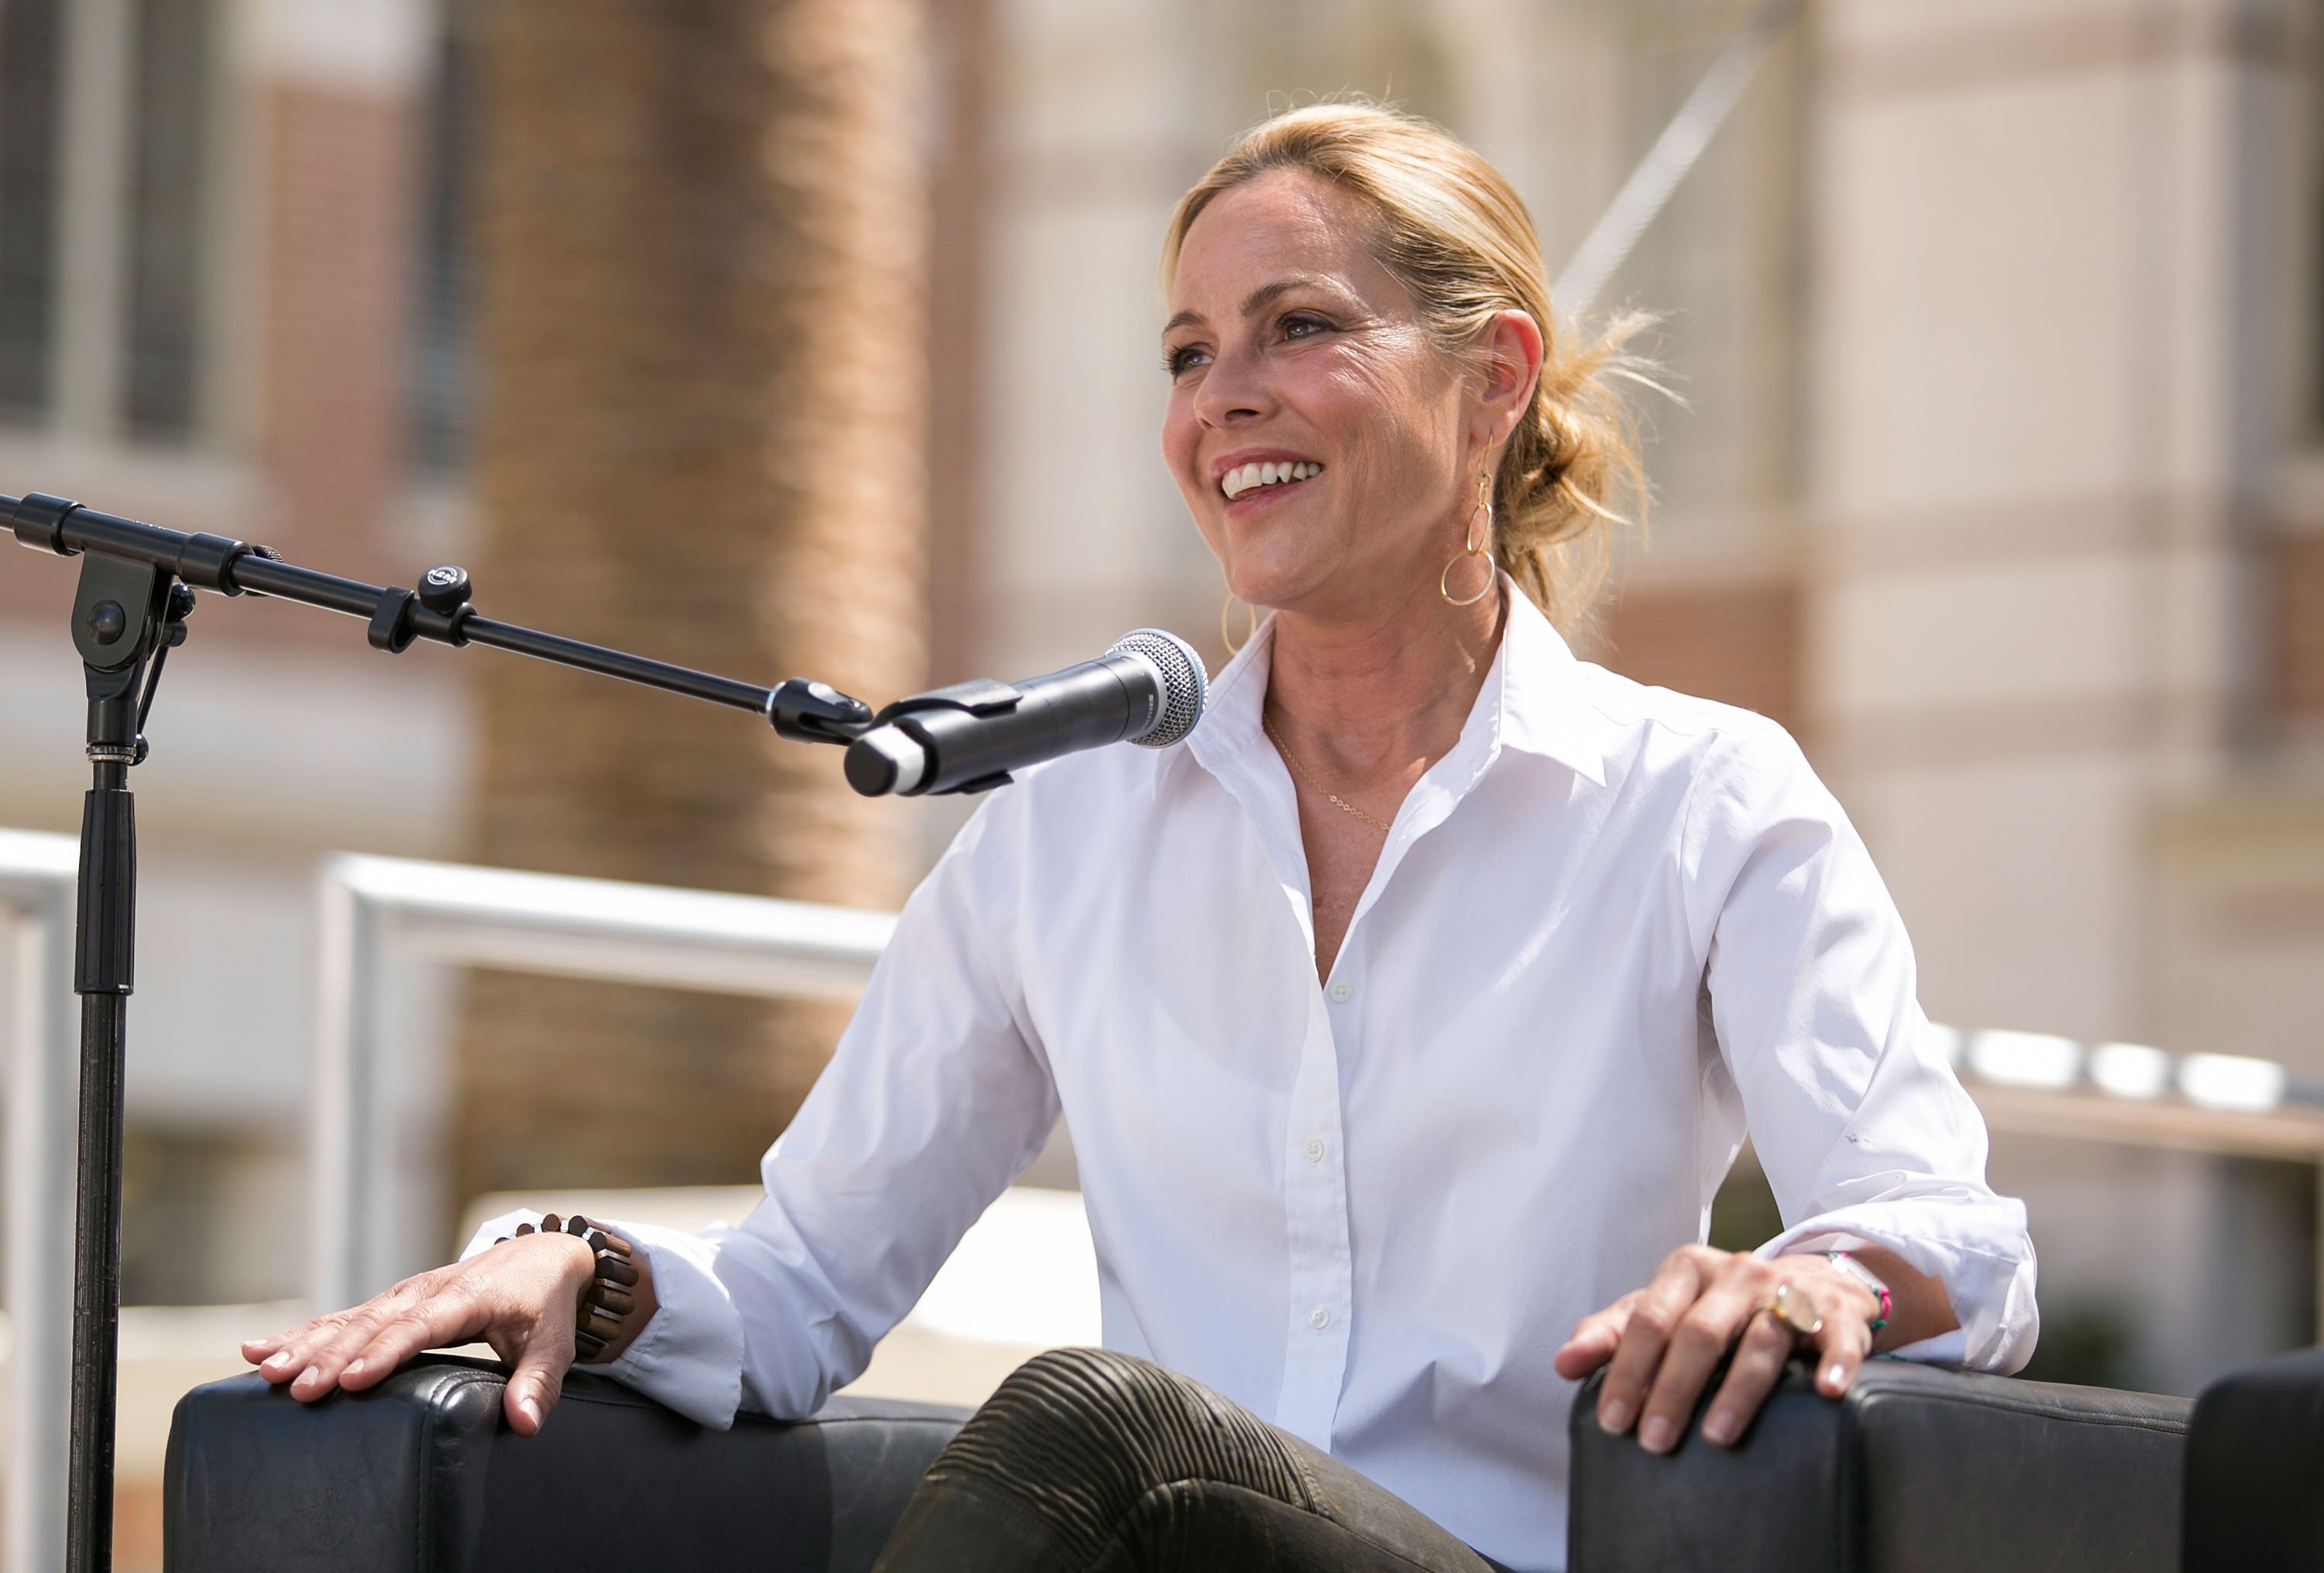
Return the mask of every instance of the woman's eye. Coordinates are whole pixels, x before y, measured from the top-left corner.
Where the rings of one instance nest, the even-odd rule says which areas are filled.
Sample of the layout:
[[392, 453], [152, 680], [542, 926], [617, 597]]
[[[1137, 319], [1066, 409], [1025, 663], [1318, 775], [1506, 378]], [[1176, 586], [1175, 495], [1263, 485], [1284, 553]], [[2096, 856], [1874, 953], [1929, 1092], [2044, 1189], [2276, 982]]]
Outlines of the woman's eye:
[[1308, 316], [1296, 316], [1284, 319], [1281, 331], [1286, 338], [1297, 338], [1310, 337], [1327, 330], [1331, 325], [1321, 319]]
[[1164, 368], [1169, 375], [1176, 377], [1201, 364], [1206, 356], [1205, 352], [1196, 346], [1185, 346], [1166, 352], [1164, 358]]

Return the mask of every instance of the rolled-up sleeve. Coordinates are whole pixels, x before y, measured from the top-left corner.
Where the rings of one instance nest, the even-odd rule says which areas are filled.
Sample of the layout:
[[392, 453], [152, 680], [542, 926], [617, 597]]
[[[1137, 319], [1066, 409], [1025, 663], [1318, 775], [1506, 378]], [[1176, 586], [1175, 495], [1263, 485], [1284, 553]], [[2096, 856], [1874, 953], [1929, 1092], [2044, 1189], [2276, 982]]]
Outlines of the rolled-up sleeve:
[[[865, 1368], [876, 1342], [911, 1309], [968, 1226], [1038, 1152], [1057, 1117], [1056, 1092], [1010, 973], [991, 960], [1010, 953], [1014, 913], [1013, 864], [986, 839], [1012, 833], [1010, 801], [988, 802], [911, 897], [835, 1054], [794, 1119], [761, 1161], [765, 1198], [743, 1220], [695, 1235], [650, 1226], [626, 1228], [651, 1261], [658, 1311], [607, 1374], [706, 1425], [726, 1427], [739, 1406], [783, 1419], [807, 1416]], [[527, 1214], [481, 1229], [470, 1250], [484, 1247]]]
[[1886, 1248], [1945, 1285], [1960, 1331], [1899, 1353], [2012, 1372], [2030, 1358], [2038, 1329], [2034, 1259], [2023, 1202], [1997, 1195], [1986, 1182], [1987, 1136], [1981, 1115], [1946, 1061], [1918, 1003], [1915, 962], [1902, 921], [1859, 837], [1786, 734], [1767, 723], [1727, 730], [1713, 742], [1695, 784], [1683, 849], [1697, 904], [1690, 918], [1709, 936], [1707, 985], [1720, 1051], [1740, 1095], [1748, 1131], [1786, 1226], [1759, 1254], [1868, 1243]]

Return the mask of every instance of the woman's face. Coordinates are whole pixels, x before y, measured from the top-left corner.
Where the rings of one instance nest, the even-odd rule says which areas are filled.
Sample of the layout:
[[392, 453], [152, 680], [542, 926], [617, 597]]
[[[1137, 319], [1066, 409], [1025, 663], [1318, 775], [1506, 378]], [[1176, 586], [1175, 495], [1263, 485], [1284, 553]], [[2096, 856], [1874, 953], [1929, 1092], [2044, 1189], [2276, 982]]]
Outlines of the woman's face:
[[1193, 223], [1181, 251], [1162, 347], [1172, 386], [1163, 431], [1164, 453], [1190, 511], [1236, 595], [1254, 604], [1345, 619], [1408, 599], [1421, 588], [1434, 599], [1440, 568], [1461, 543], [1481, 463], [1480, 407], [1460, 363], [1434, 347], [1405, 289], [1370, 254], [1370, 216], [1360, 203], [1303, 171], [1273, 171], [1217, 197]]

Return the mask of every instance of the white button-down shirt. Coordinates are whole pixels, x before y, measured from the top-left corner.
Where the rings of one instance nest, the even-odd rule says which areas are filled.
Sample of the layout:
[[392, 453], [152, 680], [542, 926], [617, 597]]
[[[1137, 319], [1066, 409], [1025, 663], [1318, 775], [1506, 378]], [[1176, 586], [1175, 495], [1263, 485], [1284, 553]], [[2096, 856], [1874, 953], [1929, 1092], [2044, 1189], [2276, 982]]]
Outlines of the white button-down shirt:
[[1563, 1566], [1570, 1384], [1551, 1360], [1581, 1318], [1646, 1282], [1670, 1250], [1704, 1237], [1711, 1199], [1748, 1128], [1788, 1226], [1766, 1252], [1872, 1241], [1943, 1282], [1963, 1328], [1923, 1353], [1998, 1370], [2022, 1365], [2035, 1336], [2034, 1266], [2022, 1205], [1987, 1188], [1983, 1123], [1931, 1039], [1904, 927], [1858, 837], [1786, 734], [1760, 716], [1639, 685], [1575, 659], [1540, 613], [1512, 590], [1505, 640], [1458, 741], [1402, 803], [1327, 981], [1320, 985], [1294, 782], [1260, 729], [1271, 627], [1220, 675], [1197, 732], [1173, 749], [1106, 748], [1031, 771], [987, 801], [914, 895], [830, 1066], [761, 1165], [768, 1198], [739, 1226], [696, 1237], [643, 1228], [661, 1308], [613, 1373], [703, 1422], [724, 1425], [737, 1406], [803, 1416], [858, 1374], [987, 1203], [1036, 1155], [1061, 1107], [1073, 1132], [1099, 1264], [1105, 1342], [1187, 1374], [1383, 1484], [1489, 1556], [1521, 1569]]

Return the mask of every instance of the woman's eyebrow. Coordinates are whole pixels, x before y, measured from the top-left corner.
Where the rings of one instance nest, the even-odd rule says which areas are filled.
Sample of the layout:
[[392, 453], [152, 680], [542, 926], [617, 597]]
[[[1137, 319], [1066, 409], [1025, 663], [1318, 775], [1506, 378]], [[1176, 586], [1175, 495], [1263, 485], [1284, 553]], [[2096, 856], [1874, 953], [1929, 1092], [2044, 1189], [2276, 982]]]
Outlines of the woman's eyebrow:
[[[1274, 282], [1259, 286], [1246, 296], [1240, 306], [1240, 313], [1246, 317], [1255, 314], [1277, 297], [1295, 289], [1312, 287], [1330, 291], [1336, 289], [1332, 281], [1319, 276], [1302, 275]], [[1182, 327], [1199, 325], [1204, 320], [1199, 313], [1187, 309], [1172, 315], [1160, 332], [1166, 336]]]
[[1280, 295], [1301, 287], [1314, 287], [1328, 291], [1333, 288], [1331, 281], [1316, 276], [1296, 276], [1259, 286], [1245, 298], [1240, 308], [1242, 315], [1247, 317], [1254, 314]]

